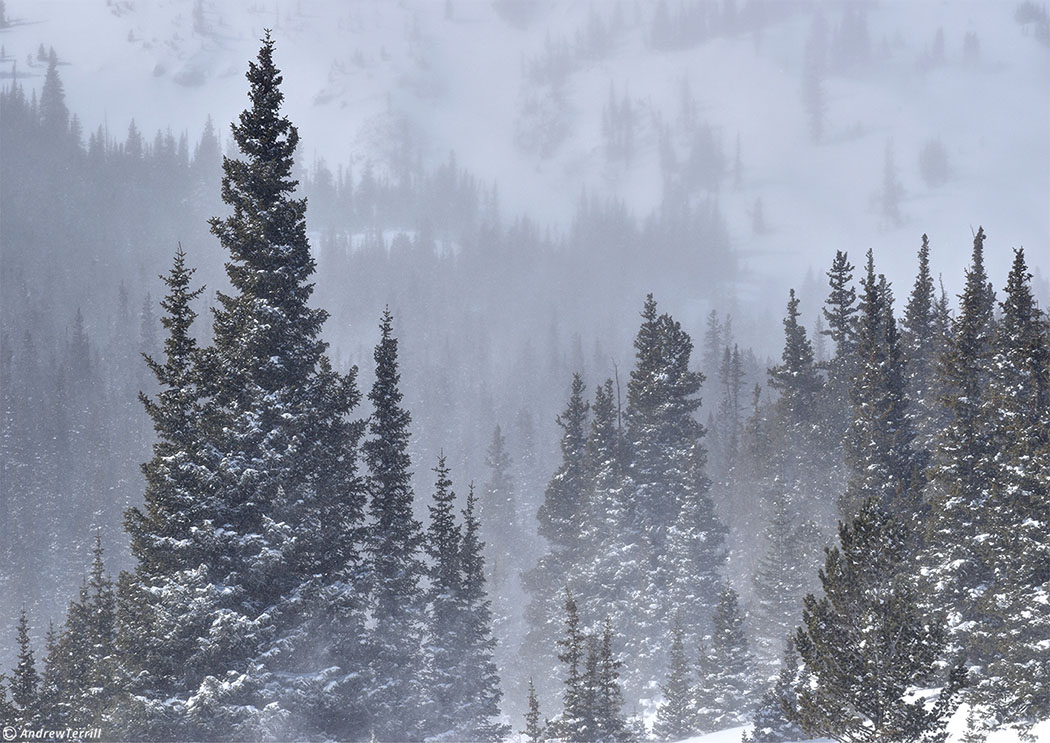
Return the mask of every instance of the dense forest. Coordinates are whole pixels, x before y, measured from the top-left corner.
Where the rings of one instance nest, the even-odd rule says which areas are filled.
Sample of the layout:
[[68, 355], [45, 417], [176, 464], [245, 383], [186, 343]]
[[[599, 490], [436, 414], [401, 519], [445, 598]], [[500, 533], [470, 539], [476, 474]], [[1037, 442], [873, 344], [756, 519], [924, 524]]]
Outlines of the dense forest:
[[[0, 718], [18, 730], [96, 728], [119, 740], [502, 740], [511, 735], [579, 741], [673, 740], [754, 721], [752, 740], [935, 740], [963, 700], [974, 737], [1002, 725], [1025, 729], [1050, 715], [1050, 537], [1050, 322], [1034, 299], [1023, 249], [997, 292], [984, 269], [985, 232], [978, 228], [958, 303], [936, 286], [927, 237], [918, 244], [916, 279], [900, 309], [871, 249], [862, 260], [835, 250], [821, 296], [787, 295], [780, 361], [768, 363], [736, 340], [737, 307], [711, 308], [700, 344], [656, 299], [686, 275], [706, 297], [737, 270], [716, 201], [673, 200], [640, 224], [620, 205], [582, 200], [570, 236], [551, 237], [525, 219], [504, 225], [497, 195], [450, 161], [431, 173], [414, 166], [394, 180], [297, 167], [298, 131], [281, 113], [282, 83], [269, 34], [248, 73], [250, 92], [226, 158], [210, 123], [197, 146], [163, 133], [148, 145], [134, 126], [119, 144], [102, 128], [87, 138], [67, 109], [54, 52], [39, 99], [14, 82], [0, 97], [1, 186], [3, 263], [2, 586], [14, 660], [0, 687]], [[337, 349], [325, 335], [329, 314], [379, 321], [371, 348]], [[632, 322], [634, 360], [622, 372], [584, 333]], [[79, 307], [101, 291], [114, 298], [109, 315], [87, 318]], [[552, 315], [534, 314], [517, 328], [514, 307], [551, 298]], [[823, 308], [815, 335], [800, 321], [802, 301]], [[531, 273], [551, 280], [542, 287], [499, 279]], [[554, 420], [535, 419], [554, 399], [562, 407]], [[200, 234], [178, 235], [186, 221], [199, 223]], [[477, 317], [502, 305], [505, 317]]]

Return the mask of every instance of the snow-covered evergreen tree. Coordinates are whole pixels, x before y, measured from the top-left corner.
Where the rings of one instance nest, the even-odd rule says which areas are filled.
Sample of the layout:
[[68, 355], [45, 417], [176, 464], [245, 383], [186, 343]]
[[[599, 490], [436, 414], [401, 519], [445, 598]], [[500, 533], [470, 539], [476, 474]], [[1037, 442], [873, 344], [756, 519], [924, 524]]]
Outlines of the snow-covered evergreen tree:
[[930, 250], [928, 238], [924, 233], [918, 255], [918, 270], [912, 290], [908, 298], [901, 324], [901, 343], [906, 360], [907, 378], [907, 392], [911, 407], [909, 413], [916, 435], [915, 448], [922, 458], [928, 461], [936, 436], [946, 422], [937, 373], [938, 360], [944, 351], [945, 338], [939, 330], [938, 305], [929, 259]]
[[777, 405], [782, 410], [781, 418], [796, 428], [801, 424], [812, 419], [816, 410], [815, 405], [822, 383], [816, 370], [812, 346], [807, 336], [805, 326], [799, 323], [799, 300], [791, 288], [787, 308], [787, 315], [784, 320], [785, 344], [782, 355], [782, 364], [769, 369], [770, 385], [780, 393]]
[[434, 469], [436, 475], [435, 490], [429, 510], [430, 520], [427, 531], [426, 550], [430, 558], [428, 631], [429, 635], [427, 679], [429, 711], [427, 724], [431, 735], [439, 737], [455, 728], [458, 700], [459, 647], [464, 631], [460, 600], [463, 584], [461, 564], [461, 530], [455, 519], [455, 496], [443, 453]]
[[1006, 286], [994, 339], [989, 384], [983, 413], [992, 438], [993, 485], [988, 494], [986, 528], [976, 548], [991, 571], [992, 581], [980, 601], [983, 620], [970, 630], [970, 645], [978, 649], [977, 657], [989, 659], [986, 667], [979, 669], [975, 697], [992, 711], [996, 723], [1026, 726], [1050, 713], [1050, 652], [1045, 639], [1050, 636], [1050, 390], [1050, 325], [1034, 300], [1023, 250], [1017, 250]]
[[661, 688], [663, 703], [658, 709], [653, 728], [653, 734], [658, 741], [676, 741], [688, 737], [696, 732], [696, 683], [692, 676], [686, 654], [683, 629], [680, 620], [677, 615], [672, 630], [667, 674]]
[[744, 616], [739, 606], [737, 593], [726, 583], [722, 588], [714, 616], [710, 643], [703, 646], [701, 652], [707, 652], [707, 657], [701, 659], [700, 667], [702, 671], [696, 690], [696, 726], [704, 731], [719, 730], [740, 723], [749, 718], [754, 704], [754, 668], [744, 627]]
[[916, 741], [937, 738], [957, 704], [957, 693], [966, 674], [956, 666], [932, 707], [914, 693], [933, 684], [945, 646], [944, 619], [925, 610], [905, 563], [910, 551], [910, 535], [903, 519], [889, 512], [878, 496], [868, 498], [852, 522], [839, 524], [840, 546], [827, 550], [825, 565], [820, 575], [825, 595], [818, 600], [812, 593], [804, 599], [803, 626], [799, 628], [794, 642], [805, 667], [795, 688], [798, 700], [797, 722], [807, 733], [852, 743], [883, 741]]
[[953, 322], [951, 342], [941, 360], [939, 372], [950, 420], [938, 439], [927, 497], [931, 512], [928, 520], [926, 562], [931, 585], [937, 596], [932, 601], [946, 608], [953, 628], [977, 618], [982, 593], [992, 582], [992, 569], [980, 552], [978, 541], [988, 529], [984, 522], [993, 488], [995, 472], [993, 442], [986, 419], [986, 401], [994, 333], [994, 293], [984, 268], [984, 233], [981, 227], [974, 238], [971, 264], [968, 269], [958, 317]]
[[454, 716], [457, 720], [457, 732], [461, 739], [481, 741], [496, 741], [505, 738], [510, 732], [510, 726], [496, 722], [502, 693], [493, 654], [496, 642], [492, 635], [492, 615], [485, 587], [484, 544], [479, 537], [481, 528], [475, 508], [476, 499], [472, 487], [468, 491], [466, 506], [463, 512], [463, 537], [460, 556], [462, 579], [460, 598], [463, 634], [460, 646], [460, 672], [459, 706]]
[[375, 350], [376, 377], [368, 396], [374, 408], [362, 448], [368, 469], [369, 517], [365, 532], [366, 568], [373, 628], [369, 636], [373, 685], [367, 694], [373, 732], [383, 739], [414, 740], [424, 732], [426, 700], [423, 647], [426, 618], [423, 582], [426, 573], [422, 552], [424, 545], [421, 525], [414, 517], [410, 467], [411, 463], [408, 451], [410, 414], [401, 404], [403, 396], [399, 386], [397, 339], [393, 335], [393, 318], [388, 308], [380, 320], [381, 339]]
[[7, 721], [18, 730], [27, 729], [33, 730], [38, 727], [41, 719], [41, 713], [39, 693], [40, 677], [36, 669], [34, 654], [29, 634], [29, 626], [24, 606], [20, 613], [17, 628], [16, 640], [18, 648], [17, 664], [8, 683], [11, 701], [12, 715]]
[[556, 421], [562, 430], [561, 445], [561, 464], [546, 488], [543, 502], [537, 511], [538, 533], [546, 540], [548, 547], [535, 566], [521, 577], [530, 597], [526, 612], [528, 630], [521, 646], [521, 655], [531, 660], [536, 677], [541, 679], [543, 686], [554, 685], [556, 659], [553, 650], [562, 625], [563, 609], [558, 599], [559, 587], [575, 583], [573, 571], [582, 565], [586, 543], [582, 540], [590, 485], [586, 457], [587, 420], [589, 407], [583, 395], [585, 387], [581, 376], [574, 373], [568, 404]]
[[858, 373], [850, 389], [850, 400], [853, 413], [844, 443], [846, 465], [849, 469], [849, 477], [840, 508], [845, 518], [849, 518], [868, 497], [880, 497], [885, 507], [909, 519], [917, 518], [921, 485], [917, 480], [921, 462], [917, 460], [910, 446], [914, 435], [907, 409], [905, 368], [900, 340], [892, 310], [892, 297], [884, 278], [875, 274], [873, 254], [868, 250], [860, 317], [857, 328]]

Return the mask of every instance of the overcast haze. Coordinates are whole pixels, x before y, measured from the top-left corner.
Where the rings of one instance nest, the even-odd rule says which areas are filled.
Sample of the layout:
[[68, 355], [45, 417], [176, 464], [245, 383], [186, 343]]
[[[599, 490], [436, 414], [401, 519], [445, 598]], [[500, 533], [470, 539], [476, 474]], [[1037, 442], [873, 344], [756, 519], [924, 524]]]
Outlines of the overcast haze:
[[[835, 346], [821, 335], [828, 269], [837, 250], [848, 251], [859, 281], [867, 249], [892, 286], [898, 317], [913, 285], [922, 234], [929, 235], [932, 269], [955, 309], [978, 226], [985, 228], [988, 278], [1000, 295], [1017, 248], [1024, 247], [1040, 307], [1050, 306], [1050, 45], [1045, 24], [998, 0], [714, 0], [707, 2], [636, 0], [5, 0], [0, 31], [0, 87], [39, 101], [53, 49], [68, 114], [80, 123], [73, 154], [34, 139], [12, 118], [6, 119], [0, 206], [0, 306], [7, 391], [17, 402], [4, 422], [4, 506], [21, 515], [5, 524], [15, 565], [0, 580], [0, 639], [7, 640], [22, 605], [32, 607], [35, 638], [61, 618], [88, 565], [95, 532], [104, 536], [111, 573], [133, 566], [122, 524], [125, 509], [143, 502], [141, 464], [150, 458], [154, 432], [136, 397], [157, 387], [139, 356], [160, 351], [162, 281], [178, 243], [207, 291], [193, 304], [201, 317], [193, 333], [207, 343], [215, 290], [227, 287], [223, 252], [205, 221], [228, 210], [220, 198], [220, 160], [205, 122], [210, 118], [222, 153], [238, 156], [229, 129], [246, 104], [245, 69], [270, 28], [288, 115], [301, 134], [295, 173], [308, 200], [306, 227], [318, 267], [313, 304], [331, 313], [323, 331], [338, 370], [360, 367], [359, 388], [370, 388], [380, 314], [389, 306], [401, 344], [402, 386], [413, 421], [410, 447], [418, 517], [425, 518], [437, 454], [446, 453], [461, 501], [471, 481], [484, 493], [494, 475], [490, 448], [497, 425], [506, 437], [515, 492], [510, 522], [485, 526], [500, 668], [507, 710], [518, 725], [527, 677], [517, 667], [529, 595], [520, 578], [547, 549], [536, 530], [537, 511], [560, 460], [558, 424], [575, 371], [584, 375], [587, 400], [608, 376], [626, 393], [642, 305], [649, 291], [693, 338], [692, 367], [708, 375], [697, 420], [709, 425], [725, 411], [721, 355], [737, 344], [743, 358], [732, 415], [735, 425], [776, 400], [766, 369], [780, 360], [787, 293], [793, 288], [819, 363], [832, 359]], [[763, 504], [731, 486], [735, 434], [708, 436], [714, 507], [728, 530], [726, 576], [748, 606]], [[834, 539], [835, 509], [830, 498], [815, 507], [814, 555]], [[837, 447], [826, 479], [828, 492], [845, 482]], [[11, 666], [15, 646], [0, 641], [0, 671]]]

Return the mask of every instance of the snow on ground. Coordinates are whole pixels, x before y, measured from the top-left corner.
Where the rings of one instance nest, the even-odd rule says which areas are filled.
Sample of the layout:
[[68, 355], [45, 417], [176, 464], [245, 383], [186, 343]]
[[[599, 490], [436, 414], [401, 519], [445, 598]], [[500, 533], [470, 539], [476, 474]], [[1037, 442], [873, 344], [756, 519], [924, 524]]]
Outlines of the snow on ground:
[[[740, 743], [743, 733], [750, 730], [752, 726], [740, 726], [708, 734], [692, 737], [678, 743]], [[966, 729], [966, 720], [969, 709], [968, 705], [961, 705], [948, 725], [949, 735], [946, 743], [961, 743]], [[1002, 730], [989, 733], [985, 743], [1023, 743], [1020, 733], [1015, 730]], [[1031, 731], [1032, 739], [1038, 743], [1045, 743], [1050, 742], [1050, 720], [1044, 720], [1033, 727]]]

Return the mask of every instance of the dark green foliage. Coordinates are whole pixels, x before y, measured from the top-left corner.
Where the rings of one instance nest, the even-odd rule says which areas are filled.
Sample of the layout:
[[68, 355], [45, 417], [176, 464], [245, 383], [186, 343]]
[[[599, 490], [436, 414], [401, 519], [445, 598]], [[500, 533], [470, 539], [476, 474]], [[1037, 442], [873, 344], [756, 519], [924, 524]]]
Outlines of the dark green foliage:
[[13, 714], [10, 720], [16, 729], [34, 729], [40, 724], [41, 714], [39, 692], [40, 678], [36, 670], [34, 655], [29, 635], [29, 629], [25, 609], [21, 611], [17, 629], [16, 640], [18, 647], [17, 664], [8, 683]]
[[782, 355], [782, 364], [769, 369], [770, 385], [780, 393], [778, 404], [783, 411], [781, 415], [788, 424], [796, 426], [810, 420], [815, 413], [815, 402], [823, 384], [815, 368], [812, 346], [807, 336], [805, 327], [799, 323], [799, 300], [791, 288], [787, 308], [787, 315], [784, 320], [785, 343]]
[[589, 718], [587, 678], [585, 671], [587, 638], [581, 630], [577, 604], [571, 593], [566, 588], [564, 607], [565, 635], [557, 641], [562, 650], [557, 656], [564, 668], [564, 690], [562, 696], [563, 710], [548, 726], [555, 736], [573, 741], [587, 741], [591, 732], [588, 728]]
[[461, 530], [455, 519], [455, 496], [443, 453], [434, 469], [437, 476], [433, 498], [429, 508], [430, 521], [427, 533], [426, 550], [431, 560], [430, 571], [428, 630], [432, 640], [429, 644], [428, 671], [427, 683], [430, 690], [430, 707], [428, 725], [432, 733], [439, 735], [455, 726], [454, 713], [460, 700], [456, 698], [460, 680], [456, 645], [462, 638], [463, 631], [460, 600], [463, 584], [461, 565]]
[[1050, 714], [1050, 648], [1045, 647], [1050, 631], [1050, 613], [1039, 610], [1047, 603], [1050, 587], [1050, 468], [1050, 325], [1035, 303], [1023, 250], [1017, 250], [1007, 284], [994, 340], [985, 416], [992, 437], [993, 479], [986, 507], [985, 538], [976, 545], [983, 562], [990, 567], [992, 579], [979, 604], [983, 621], [970, 631], [970, 645], [975, 648], [977, 657], [988, 659], [987, 667], [979, 670], [975, 697], [990, 708], [997, 723], [1024, 726]]
[[397, 356], [397, 341], [393, 334], [392, 315], [386, 309], [381, 320], [381, 339], [375, 350], [376, 377], [368, 396], [374, 408], [368, 427], [369, 437], [361, 446], [368, 467], [369, 517], [365, 545], [372, 614], [375, 625], [370, 637], [372, 673], [381, 681], [372, 691], [368, 707], [381, 711], [382, 717], [373, 721], [376, 736], [409, 741], [419, 735], [424, 721], [421, 715], [424, 702], [422, 642], [424, 626], [424, 597], [421, 583], [426, 573], [422, 560], [423, 532], [413, 513], [413, 497], [408, 449], [410, 414], [402, 405]]
[[526, 736], [531, 743], [538, 743], [543, 739], [544, 729], [541, 722], [540, 705], [535, 693], [533, 679], [530, 677], [528, 689], [528, 696], [527, 711], [525, 715], [526, 724], [525, 728], [521, 733]]
[[492, 654], [496, 643], [492, 635], [492, 615], [485, 587], [484, 544], [480, 539], [480, 525], [475, 511], [476, 499], [471, 486], [463, 514], [463, 538], [460, 557], [462, 573], [461, 606], [463, 617], [463, 633], [459, 650], [461, 669], [459, 673], [461, 684], [459, 710], [455, 713], [458, 735], [464, 739], [482, 741], [496, 741], [505, 738], [511, 732], [508, 725], [495, 723], [494, 719], [499, 713], [499, 702], [503, 695]]
[[823, 332], [834, 342], [834, 356], [827, 364], [827, 382], [824, 395], [823, 424], [828, 442], [838, 446], [848, 424], [849, 392], [857, 363], [855, 352], [857, 343], [856, 316], [858, 312], [856, 291], [852, 285], [854, 266], [849, 262], [847, 252], [837, 251], [827, 275], [830, 289], [822, 312], [827, 328]]
[[977, 606], [985, 586], [990, 585], [992, 568], [981, 555], [976, 539], [986, 530], [983, 520], [994, 485], [994, 440], [986, 420], [986, 405], [994, 331], [994, 294], [983, 266], [984, 231], [979, 229], [974, 239], [971, 264], [966, 273], [966, 283], [960, 299], [960, 313], [953, 323], [950, 343], [941, 360], [939, 373], [950, 420], [938, 439], [931, 471], [932, 480], [928, 497], [931, 509], [927, 532], [929, 546], [927, 561], [938, 602], [962, 621], [975, 619], [979, 611]]
[[912, 405], [910, 414], [916, 433], [916, 447], [926, 460], [934, 444], [933, 439], [946, 422], [941, 398], [943, 394], [937, 377], [938, 360], [943, 353], [946, 337], [940, 327], [939, 308], [929, 264], [929, 241], [924, 233], [918, 255], [918, 272], [901, 321], [901, 342], [906, 360], [907, 378], [907, 393]]
[[908, 402], [905, 389], [905, 370], [900, 338], [892, 312], [892, 297], [884, 277], [875, 275], [873, 255], [868, 251], [860, 318], [857, 329], [857, 345], [858, 373], [850, 389], [850, 400], [853, 412], [844, 443], [845, 459], [850, 475], [840, 509], [848, 519], [868, 497], [878, 497], [887, 509], [908, 519], [916, 518], [921, 483], [915, 482], [920, 465], [910, 447], [914, 436], [907, 410]]
[[743, 626], [744, 616], [739, 606], [737, 593], [728, 585], [724, 585], [713, 618], [712, 633], [709, 646], [700, 648], [707, 655], [701, 659], [701, 672], [696, 694], [696, 724], [698, 729], [706, 731], [718, 730], [738, 724], [749, 717], [754, 703], [753, 690], [754, 668]]
[[696, 732], [695, 685], [686, 656], [681, 619], [677, 616], [673, 627], [669, 655], [669, 665], [665, 682], [661, 687], [664, 700], [658, 711], [652, 732], [658, 741], [675, 741], [688, 737]]
[[700, 442], [705, 430], [693, 417], [701, 402], [698, 396], [704, 377], [701, 373], [689, 370], [692, 340], [668, 314], [658, 315], [655, 301], [650, 294], [646, 300], [642, 316], [643, 322], [635, 338], [636, 364], [629, 381], [627, 395], [626, 436], [632, 459], [632, 471], [637, 487], [638, 510], [637, 517], [653, 544], [654, 557], [664, 553], [669, 531], [680, 510], [679, 499], [689, 492], [706, 491], [708, 484], [703, 472], [706, 454]]
[[308, 306], [315, 266], [306, 237], [305, 200], [292, 198], [297, 185], [291, 175], [298, 132], [281, 113], [281, 77], [273, 62], [274, 45], [268, 34], [248, 72], [250, 104], [231, 131], [243, 159], [225, 158], [222, 194], [231, 214], [210, 224], [230, 258], [226, 267], [233, 292], [220, 295], [213, 323], [214, 345], [198, 352], [192, 340], [189, 277], [181, 251], [167, 280], [165, 362], [149, 362], [160, 386], [159, 396], [145, 402], [160, 437], [147, 474], [146, 510], [127, 514], [139, 568], [120, 583], [119, 644], [130, 682], [121, 725], [134, 736], [203, 738], [330, 735], [349, 738], [362, 734], [363, 602], [360, 597], [358, 545], [364, 498], [356, 470], [356, 447], [362, 424], [347, 419], [358, 400], [353, 371], [345, 377], [332, 370], [320, 332], [326, 313]]
[[603, 628], [596, 667], [597, 672], [594, 684], [593, 701], [594, 735], [593, 740], [602, 743], [626, 743], [630, 738], [622, 713], [624, 699], [619, 680], [620, 670], [623, 664], [616, 657], [613, 650], [613, 633], [611, 621], [607, 618]]
[[571, 559], [579, 548], [579, 528], [588, 490], [585, 458], [587, 413], [589, 407], [583, 395], [585, 387], [582, 377], [574, 373], [569, 401], [565, 410], [558, 418], [558, 424], [563, 432], [561, 442], [562, 464], [549, 485], [537, 515], [540, 535], [544, 537], [556, 548], [569, 554]]
[[944, 727], [957, 702], [956, 694], [965, 676], [960, 667], [953, 670], [936, 703], [928, 709], [923, 698], [909, 699], [910, 693], [934, 684], [937, 664], [945, 648], [944, 618], [923, 611], [913, 579], [904, 569], [909, 547], [909, 533], [901, 519], [889, 513], [877, 497], [869, 498], [851, 523], [839, 525], [840, 546], [827, 550], [825, 566], [820, 575], [825, 595], [819, 600], [811, 594], [804, 599], [803, 626], [799, 628], [794, 642], [805, 667], [797, 683], [798, 711], [794, 721], [810, 734], [846, 742], [942, 740]]

